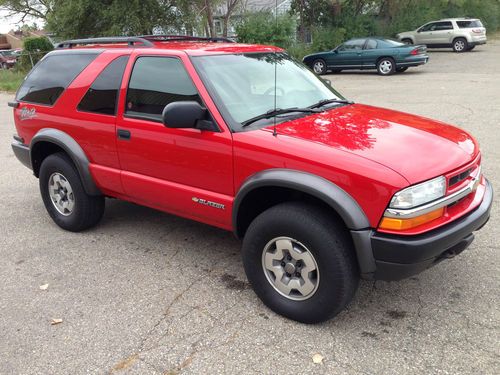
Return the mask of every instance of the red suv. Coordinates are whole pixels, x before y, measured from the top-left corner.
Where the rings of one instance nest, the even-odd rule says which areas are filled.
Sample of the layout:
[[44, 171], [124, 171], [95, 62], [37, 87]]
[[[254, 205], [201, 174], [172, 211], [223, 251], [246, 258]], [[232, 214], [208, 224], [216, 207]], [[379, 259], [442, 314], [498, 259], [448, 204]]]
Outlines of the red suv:
[[247, 277], [263, 302], [276, 312], [296, 320], [309, 323], [324, 321], [340, 312], [354, 296], [360, 278], [390, 280], [401, 279], [420, 272], [442, 260], [459, 254], [473, 241], [473, 233], [489, 220], [493, 190], [481, 171], [481, 156], [477, 142], [465, 131], [437, 121], [348, 101], [326, 83], [279, 48], [189, 37], [148, 36], [142, 37], [106, 38], [67, 41], [43, 58], [27, 77], [12, 104], [17, 132], [12, 145], [15, 155], [38, 176], [41, 195], [49, 215], [62, 229], [79, 232], [96, 224], [103, 214], [106, 197], [123, 199], [229, 230], [243, 240], [243, 262]]

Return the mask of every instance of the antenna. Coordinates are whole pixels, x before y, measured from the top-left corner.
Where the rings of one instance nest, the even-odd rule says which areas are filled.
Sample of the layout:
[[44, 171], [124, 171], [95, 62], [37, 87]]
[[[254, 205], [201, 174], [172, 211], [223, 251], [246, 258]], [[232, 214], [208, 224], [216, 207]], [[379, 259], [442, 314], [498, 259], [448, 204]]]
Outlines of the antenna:
[[[277, 53], [275, 49], [274, 51], [275, 56], [274, 63], [274, 111], [278, 110], [277, 109]], [[276, 32], [278, 28], [278, 0], [275, 0], [275, 22]], [[274, 116], [273, 119], [274, 126], [273, 127], [273, 136], [277, 137], [277, 130], [276, 126], [277, 116]]]

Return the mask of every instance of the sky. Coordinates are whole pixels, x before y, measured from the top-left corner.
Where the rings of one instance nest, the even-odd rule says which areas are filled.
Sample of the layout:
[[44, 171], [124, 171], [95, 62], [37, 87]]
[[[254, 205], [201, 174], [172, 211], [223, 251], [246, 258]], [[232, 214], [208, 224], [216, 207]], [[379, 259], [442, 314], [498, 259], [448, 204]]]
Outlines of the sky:
[[[11, 30], [12, 29], [16, 29], [18, 25], [19, 19], [21, 17], [14, 17], [6, 18], [6, 15], [9, 13], [0, 9], [0, 34], [4, 34]], [[24, 21], [27, 23], [32, 24], [34, 20], [32, 19], [28, 19]]]

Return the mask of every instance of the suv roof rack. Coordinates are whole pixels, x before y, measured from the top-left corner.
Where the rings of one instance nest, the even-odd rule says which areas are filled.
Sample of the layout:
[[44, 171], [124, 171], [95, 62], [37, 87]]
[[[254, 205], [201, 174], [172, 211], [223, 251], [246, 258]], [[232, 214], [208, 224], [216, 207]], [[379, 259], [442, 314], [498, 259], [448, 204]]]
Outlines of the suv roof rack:
[[127, 43], [129, 47], [133, 47], [137, 44], [141, 44], [145, 47], [152, 47], [155, 45], [150, 41], [144, 38], [138, 37], [101, 37], [97, 38], [77, 39], [72, 40], [68, 40], [57, 44], [56, 48], [59, 49], [72, 48], [78, 45], [101, 44], [108, 44]]
[[224, 37], [204, 37], [184, 35], [177, 35], [159, 34], [157, 35], [143, 35], [138, 38], [141, 38], [150, 41], [162, 42], [171, 41], [198, 41], [207, 42], [234, 43], [234, 40]]

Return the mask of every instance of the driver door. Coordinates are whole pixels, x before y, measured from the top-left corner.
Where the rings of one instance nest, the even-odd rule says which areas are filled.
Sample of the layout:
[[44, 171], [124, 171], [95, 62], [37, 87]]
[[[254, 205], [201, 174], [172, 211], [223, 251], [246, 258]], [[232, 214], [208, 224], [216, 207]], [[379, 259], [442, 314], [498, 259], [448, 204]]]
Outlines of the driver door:
[[[128, 69], [128, 76], [122, 84], [122, 99], [120, 114], [117, 119], [117, 146], [121, 169], [122, 182], [125, 193], [131, 200], [183, 216], [227, 228], [231, 226], [231, 204], [233, 195], [232, 140], [230, 133], [225, 127], [218, 124], [219, 131], [203, 131], [193, 128], [177, 129], [169, 128], [163, 124], [161, 114], [167, 104], [177, 101], [197, 101], [204, 107], [205, 103], [186, 68], [182, 56], [148, 55], [133, 55], [134, 62], [133, 67]], [[202, 202], [212, 202], [223, 206], [206, 205]]]
[[365, 43], [366, 39], [354, 39], [346, 42], [338, 47], [334, 53], [332, 54], [334, 59], [329, 67], [337, 68], [342, 69], [349, 69], [347, 68], [355, 69], [363, 67], [363, 47]]

